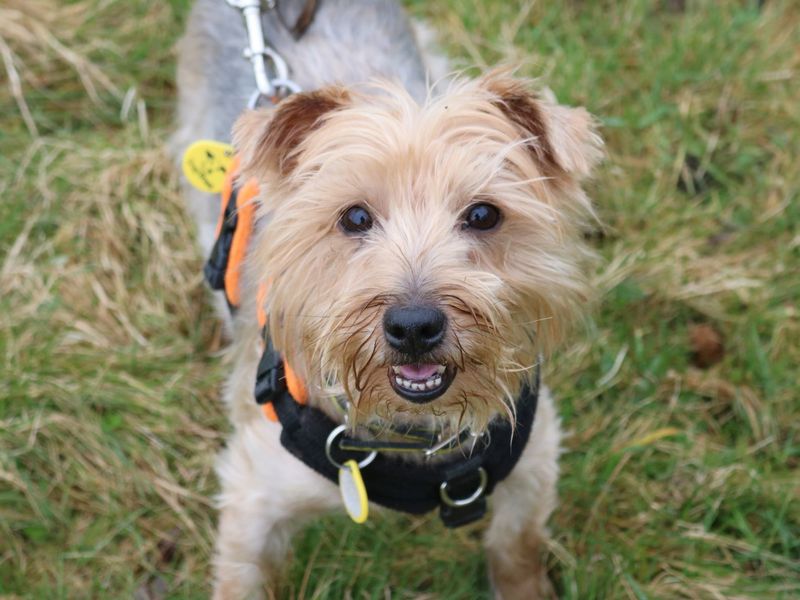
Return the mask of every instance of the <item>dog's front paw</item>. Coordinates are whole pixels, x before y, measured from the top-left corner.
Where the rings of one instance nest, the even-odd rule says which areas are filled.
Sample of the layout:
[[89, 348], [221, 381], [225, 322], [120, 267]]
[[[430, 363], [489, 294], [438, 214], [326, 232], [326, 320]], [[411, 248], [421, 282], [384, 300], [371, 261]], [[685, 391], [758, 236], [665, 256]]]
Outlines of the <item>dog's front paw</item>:
[[558, 598], [546, 574], [542, 573], [521, 572], [512, 574], [503, 572], [502, 577], [492, 571], [492, 587], [494, 600], [548, 600]]
[[254, 564], [228, 564], [226, 568], [218, 568], [212, 598], [216, 600], [263, 600], [265, 596], [263, 589], [263, 574], [259, 566]]
[[501, 548], [488, 548], [488, 560], [489, 574], [495, 600], [537, 600], [552, 599], [557, 597], [547, 575], [542, 558], [542, 543], [538, 536], [530, 533], [526, 535], [520, 535], [517, 539]]

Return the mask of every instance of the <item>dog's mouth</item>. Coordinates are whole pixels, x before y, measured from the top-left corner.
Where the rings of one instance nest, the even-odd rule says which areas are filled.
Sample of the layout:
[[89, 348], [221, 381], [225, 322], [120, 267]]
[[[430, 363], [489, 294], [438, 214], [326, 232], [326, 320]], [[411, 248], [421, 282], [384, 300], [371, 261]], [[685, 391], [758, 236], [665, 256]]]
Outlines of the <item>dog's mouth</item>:
[[415, 364], [392, 365], [388, 371], [388, 378], [393, 389], [400, 397], [415, 403], [427, 403], [441, 396], [449, 387], [455, 376], [455, 370], [443, 364], [431, 363]]

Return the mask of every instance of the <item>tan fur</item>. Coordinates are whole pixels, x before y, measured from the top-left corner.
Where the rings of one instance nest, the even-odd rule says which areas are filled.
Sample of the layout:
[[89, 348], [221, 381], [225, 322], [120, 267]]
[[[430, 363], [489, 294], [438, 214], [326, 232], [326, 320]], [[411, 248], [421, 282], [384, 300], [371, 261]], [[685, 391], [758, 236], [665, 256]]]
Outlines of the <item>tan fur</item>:
[[[270, 147], [274, 128], [286, 129], [286, 114], [312, 100], [301, 95], [272, 112], [246, 116], [236, 129], [235, 141], [249, 159], [242, 174], [262, 181], [260, 216], [268, 225], [251, 255], [251, 270], [271, 287], [266, 306], [272, 339], [317, 394], [325, 396], [329, 381], [343, 386], [358, 410], [358, 419], [412, 412], [481, 428], [498, 413], [509, 414], [523, 378], [538, 358], [560, 340], [591, 297], [584, 271], [589, 254], [580, 236], [582, 223], [592, 218], [591, 205], [570, 173], [596, 161], [598, 141], [582, 112], [553, 106], [528, 93], [526, 103], [536, 106], [543, 122], [538, 138], [520, 130], [496, 89], [503, 83], [519, 97], [522, 83], [493, 76], [481, 81], [455, 83], [448, 92], [420, 107], [401, 89], [388, 83], [353, 94], [325, 115], [314, 115], [315, 128], [300, 126], [308, 135], [287, 147]], [[380, 326], [383, 309], [392, 302], [421, 298], [441, 305], [447, 313], [451, 332], [438, 358], [456, 365], [460, 373], [446, 395], [430, 405], [416, 407], [394, 396], [384, 376], [389, 365]], [[491, 201], [501, 209], [505, 219], [495, 232], [460, 232], [462, 213], [472, 202]], [[338, 216], [352, 204], [364, 204], [379, 222], [365, 238], [345, 237], [337, 227]], [[296, 166], [287, 174], [269, 157], [282, 149]], [[551, 160], [529, 151], [530, 145], [547, 145]], [[341, 92], [322, 90], [313, 96], [342, 96]], [[555, 161], [564, 166], [557, 174], [547, 175]], [[564, 151], [565, 137], [577, 146]], [[558, 132], [544, 133], [560, 122]]]
[[[580, 316], [591, 296], [585, 270], [591, 255], [582, 238], [581, 227], [595, 216], [579, 184], [599, 158], [600, 143], [586, 111], [559, 106], [531, 92], [528, 84], [499, 71], [476, 81], [455, 81], [446, 92], [420, 105], [398, 85], [384, 82], [358, 88], [331, 87], [295, 96], [273, 110], [245, 113], [235, 127], [235, 143], [244, 159], [242, 176], [259, 179], [259, 229], [245, 269], [248, 302], [237, 317], [232, 354], [234, 369], [226, 395], [237, 432], [220, 461], [222, 511], [216, 563], [216, 598], [250, 598], [265, 577], [271, 582], [285, 554], [292, 531], [305, 519], [339, 506], [337, 488], [288, 454], [279, 443], [280, 426], [266, 423], [253, 402], [252, 389], [258, 359], [255, 290], [262, 283], [270, 285], [265, 307], [272, 339], [308, 385], [311, 404], [329, 410], [331, 394], [345, 393], [353, 404], [352, 422], [399, 421], [483, 429], [491, 419], [512, 417], [518, 392], [542, 354], [551, 350]], [[530, 442], [514, 471], [492, 494], [495, 514], [487, 532], [490, 571], [499, 597], [509, 600], [544, 595], [547, 583], [540, 560], [546, 520], [555, 505], [559, 425], [549, 393], [544, 389]], [[442, 308], [449, 322], [447, 337], [433, 359], [456, 366], [457, 374], [446, 394], [428, 404], [413, 404], [395, 395], [386, 376], [393, 359], [380, 327], [385, 309], [396, 302], [424, 301]], [[463, 213], [474, 202], [490, 202], [500, 209], [503, 219], [495, 229], [483, 232], [462, 229]], [[363, 236], [346, 236], [337, 225], [341, 213], [355, 204], [369, 208], [376, 225]]]
[[546, 522], [556, 505], [556, 487], [561, 434], [559, 423], [549, 391], [545, 389], [542, 393], [531, 438], [519, 462], [508, 478], [499, 484], [492, 497], [493, 518], [486, 532], [485, 540], [490, 576], [498, 600], [527, 600], [552, 597], [552, 590], [544, 568], [547, 534]]

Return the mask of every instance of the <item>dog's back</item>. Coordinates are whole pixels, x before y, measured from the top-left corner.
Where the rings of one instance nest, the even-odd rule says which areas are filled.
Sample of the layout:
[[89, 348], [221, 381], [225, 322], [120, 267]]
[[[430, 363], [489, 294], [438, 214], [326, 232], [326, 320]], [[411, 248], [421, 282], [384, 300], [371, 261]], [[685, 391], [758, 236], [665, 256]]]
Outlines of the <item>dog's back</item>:
[[[424, 99], [427, 87], [426, 71], [416, 37], [401, 7], [394, 0], [321, 0], [308, 29], [296, 41], [286, 23], [294, 23], [308, 0], [283, 0], [276, 9], [263, 11], [262, 23], [266, 40], [289, 64], [292, 79], [307, 91], [330, 83], [355, 84], [377, 77], [398, 80], [416, 99]], [[177, 73], [178, 95], [178, 126], [171, 148], [178, 161], [188, 145], [199, 139], [229, 141], [233, 122], [246, 107], [249, 98], [256, 88], [252, 67], [242, 54], [248, 42], [241, 13], [223, 0], [198, 0], [190, 15], [186, 33], [179, 47]], [[196, 223], [199, 243], [204, 257], [209, 254], [213, 244], [220, 199], [212, 195], [186, 187], [188, 208]]]

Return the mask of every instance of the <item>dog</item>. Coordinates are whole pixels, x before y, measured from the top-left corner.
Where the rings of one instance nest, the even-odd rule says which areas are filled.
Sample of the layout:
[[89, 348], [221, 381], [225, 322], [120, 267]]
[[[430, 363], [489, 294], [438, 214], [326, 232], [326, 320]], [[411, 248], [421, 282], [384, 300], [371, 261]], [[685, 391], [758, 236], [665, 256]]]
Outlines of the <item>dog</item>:
[[[220, 599], [259, 597], [274, 586], [295, 531], [308, 520], [346, 505], [355, 520], [376, 504], [418, 513], [439, 506], [444, 522], [452, 526], [481, 517], [490, 491], [492, 514], [484, 532], [491, 584], [497, 598], [530, 600], [550, 593], [542, 559], [547, 539], [547, 521], [556, 504], [560, 424], [549, 390], [539, 382], [539, 364], [582, 316], [593, 294], [587, 272], [593, 256], [581, 231], [596, 218], [582, 184], [601, 157], [601, 144], [592, 117], [583, 109], [564, 106], [507, 70], [495, 70], [473, 80], [458, 76], [432, 86], [438, 56], [427, 51], [399, 6], [390, 0], [321, 0], [305, 33], [297, 40], [287, 25], [307, 7], [303, 2], [285, 2], [261, 15], [265, 38], [289, 63], [292, 78], [302, 90], [267, 108], [244, 110], [254, 87], [252, 68], [240, 57], [247, 38], [240, 14], [220, 0], [198, 0], [191, 13], [178, 60], [179, 126], [175, 146], [181, 150], [196, 138], [231, 139], [240, 161], [236, 181], [256, 181], [253, 229], [241, 269], [241, 297], [229, 322], [231, 371], [224, 394], [234, 431], [218, 462], [220, 519], [214, 559], [214, 597]], [[213, 254], [220, 206], [213, 195], [191, 191], [187, 198], [204, 255]], [[394, 497], [434, 473], [415, 505]], [[264, 406], [255, 402], [254, 382], [269, 382]], [[329, 454], [342, 451], [347, 437], [351, 460]], [[317, 428], [328, 439], [310, 439]]]

